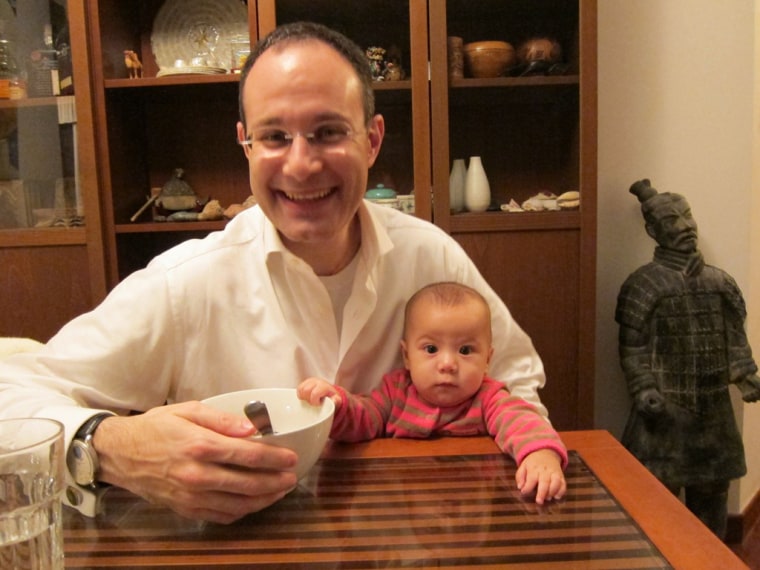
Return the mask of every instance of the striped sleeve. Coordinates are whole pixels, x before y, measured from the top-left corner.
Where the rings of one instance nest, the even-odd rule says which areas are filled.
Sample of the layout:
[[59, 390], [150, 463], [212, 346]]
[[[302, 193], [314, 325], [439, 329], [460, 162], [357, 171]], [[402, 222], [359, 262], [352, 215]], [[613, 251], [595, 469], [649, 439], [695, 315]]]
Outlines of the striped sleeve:
[[385, 425], [391, 409], [391, 402], [388, 383], [384, 381], [382, 386], [367, 395], [357, 395], [351, 394], [342, 387], [336, 386], [343, 403], [336, 410], [330, 434], [332, 440], [350, 442], [364, 441], [385, 436]]
[[502, 451], [512, 456], [519, 466], [529, 453], [544, 449], [551, 449], [559, 455], [563, 469], [567, 467], [568, 457], [567, 451], [558, 434], [530, 403], [520, 398], [510, 395], [503, 384], [487, 378], [484, 383], [486, 389], [481, 391], [483, 399], [483, 413], [488, 431]]

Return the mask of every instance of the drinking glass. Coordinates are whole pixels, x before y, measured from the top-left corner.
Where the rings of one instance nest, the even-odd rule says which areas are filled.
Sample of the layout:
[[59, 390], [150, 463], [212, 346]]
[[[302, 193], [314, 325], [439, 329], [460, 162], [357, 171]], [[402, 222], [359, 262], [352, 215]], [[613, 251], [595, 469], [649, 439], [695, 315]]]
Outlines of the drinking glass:
[[64, 559], [62, 529], [62, 494], [65, 486], [64, 471], [64, 458], [65, 450], [62, 424], [54, 420], [38, 418], [0, 420], [0, 568], [11, 568], [15, 570], [59, 570], [64, 568]]

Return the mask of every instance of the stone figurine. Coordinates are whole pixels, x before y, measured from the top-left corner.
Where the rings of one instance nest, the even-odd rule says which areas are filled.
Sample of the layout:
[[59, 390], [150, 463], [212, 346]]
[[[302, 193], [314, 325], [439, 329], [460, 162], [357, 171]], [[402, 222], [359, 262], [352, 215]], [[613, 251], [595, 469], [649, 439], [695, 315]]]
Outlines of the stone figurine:
[[706, 264], [697, 246], [697, 226], [685, 197], [675, 193], [659, 192], [645, 179], [632, 184], [630, 191], [640, 201], [647, 234], [657, 241], [653, 261], [639, 268], [626, 279], [619, 293], [615, 318], [620, 326], [619, 339], [620, 362], [634, 403], [621, 441], [653, 474], [675, 494], [684, 491], [685, 505], [720, 538], [725, 538], [727, 519], [727, 498], [730, 481], [746, 474], [743, 443], [735, 421], [729, 393], [729, 384], [736, 384], [745, 402], [754, 402], [760, 398], [760, 381], [744, 329], [746, 310], [742, 294], [733, 278], [721, 269]]
[[154, 221], [193, 221], [198, 220], [198, 216], [206, 204], [208, 200], [201, 200], [184, 177], [184, 169], [176, 168], [173, 175], [163, 186], [155, 202], [156, 210]]

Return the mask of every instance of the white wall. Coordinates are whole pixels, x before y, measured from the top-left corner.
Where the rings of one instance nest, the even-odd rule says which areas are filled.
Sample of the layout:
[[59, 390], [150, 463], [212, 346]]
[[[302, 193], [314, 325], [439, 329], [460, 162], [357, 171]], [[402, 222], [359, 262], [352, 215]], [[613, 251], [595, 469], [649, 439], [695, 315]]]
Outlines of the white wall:
[[[760, 72], [760, 21], [760, 1], [754, 0], [754, 59], [753, 63], [754, 79], [754, 110], [752, 122], [753, 144], [753, 166], [751, 214], [752, 220], [750, 238], [750, 258], [749, 287], [746, 293], [749, 315], [747, 326], [750, 342], [754, 349], [756, 360], [760, 361]], [[742, 510], [760, 489], [760, 414], [760, 403], [746, 406], [743, 421], [743, 430], [749, 473], [741, 482], [740, 491], [740, 506]]]
[[[655, 243], [645, 233], [639, 203], [627, 190], [636, 179], [650, 178], [655, 189], [685, 194], [699, 225], [700, 247], [707, 262], [722, 268], [733, 276], [744, 293], [749, 312], [748, 329], [757, 359], [760, 354], [760, 199], [751, 189], [760, 183], [760, 168], [752, 165], [760, 162], [760, 114], [754, 115], [755, 0], [598, 0], [599, 171], [598, 238], [596, 425], [620, 437], [630, 404], [617, 354], [617, 326], [613, 318], [618, 291], [625, 278], [639, 266], [651, 259]], [[753, 442], [760, 440], [760, 404], [745, 404], [735, 397], [736, 415], [743, 432], [750, 473], [732, 488], [728, 511], [738, 514], [760, 488], [760, 446]]]

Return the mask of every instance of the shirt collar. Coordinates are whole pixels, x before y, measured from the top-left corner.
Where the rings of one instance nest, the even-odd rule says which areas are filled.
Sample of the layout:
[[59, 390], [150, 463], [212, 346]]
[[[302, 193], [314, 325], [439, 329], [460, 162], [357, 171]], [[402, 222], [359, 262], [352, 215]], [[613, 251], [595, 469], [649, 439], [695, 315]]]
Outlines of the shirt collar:
[[362, 240], [362, 245], [360, 251], [363, 256], [373, 262], [381, 256], [390, 251], [393, 247], [393, 243], [388, 233], [386, 226], [381, 220], [381, 216], [388, 213], [383, 206], [371, 205], [363, 199], [358, 211], [360, 221]]

